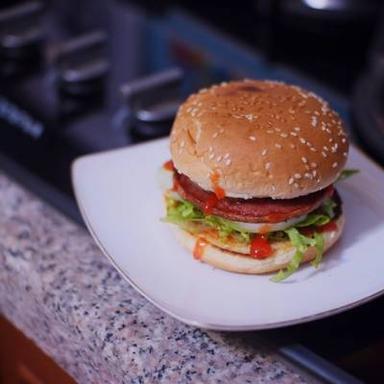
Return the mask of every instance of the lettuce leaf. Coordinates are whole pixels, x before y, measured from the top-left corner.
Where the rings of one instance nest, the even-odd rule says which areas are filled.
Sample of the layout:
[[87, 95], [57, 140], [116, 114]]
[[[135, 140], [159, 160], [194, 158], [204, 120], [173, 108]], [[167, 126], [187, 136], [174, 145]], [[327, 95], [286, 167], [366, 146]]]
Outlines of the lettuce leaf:
[[344, 180], [360, 172], [358, 169], [346, 169], [342, 170], [337, 180], [335, 181], [338, 182]]
[[277, 274], [273, 276], [271, 280], [274, 282], [279, 282], [286, 279], [294, 273], [299, 267], [304, 258], [304, 254], [309, 247], [315, 247], [317, 251], [317, 255], [312, 264], [316, 267], [318, 267], [322, 257], [324, 250], [324, 238], [322, 234], [315, 232], [313, 236], [306, 236], [300, 233], [294, 226], [284, 231], [288, 236], [292, 244], [296, 249], [296, 251], [286, 269], [280, 270]]
[[294, 227], [319, 226], [324, 225], [331, 221], [331, 216], [327, 214], [327, 215], [316, 213], [311, 213], [307, 215], [307, 216], [304, 220], [298, 223], [296, 223]]
[[193, 204], [185, 200], [176, 201], [168, 196], [167, 201], [167, 214], [163, 221], [179, 225], [182, 227], [186, 227], [186, 223], [191, 222], [196, 222], [216, 230], [221, 238], [224, 239], [232, 235], [237, 237], [241, 241], [246, 243], [250, 242], [250, 233], [242, 229], [237, 225], [229, 220], [213, 215], [206, 215], [198, 208]]
[[330, 198], [326, 198], [323, 203], [322, 206], [322, 208], [329, 217], [332, 218], [335, 216], [334, 208], [336, 208], [337, 204]]
[[324, 253], [324, 249], [325, 243], [324, 236], [320, 233], [315, 232], [314, 234], [315, 246], [317, 250], [317, 254], [315, 258], [311, 263], [313, 267], [318, 268], [322, 259], [322, 257]]

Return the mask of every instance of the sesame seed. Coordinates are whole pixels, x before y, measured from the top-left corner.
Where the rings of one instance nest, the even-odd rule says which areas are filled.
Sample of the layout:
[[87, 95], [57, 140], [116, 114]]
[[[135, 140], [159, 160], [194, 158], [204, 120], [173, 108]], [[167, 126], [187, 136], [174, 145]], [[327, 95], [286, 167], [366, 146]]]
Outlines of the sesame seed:
[[215, 155], [216, 154], [212, 153], [209, 155], [209, 159], [213, 159]]
[[213, 151], [213, 147], [211, 146], [209, 146], [209, 151], [212, 152]]
[[267, 162], [265, 165], [265, 169], [268, 170], [271, 168], [271, 162]]
[[312, 116], [311, 119], [311, 125], [314, 127], [318, 126], [317, 125], [317, 118], [316, 116]]
[[327, 155], [323, 150], [321, 153], [324, 158], [328, 157], [327, 156]]
[[328, 152], [329, 150], [327, 146], [323, 146], [323, 149]]
[[273, 184], [271, 187], [273, 192], [274, 190], [275, 192], [276, 188]]
[[288, 182], [289, 186], [290, 185], [294, 183], [294, 179], [295, 178], [291, 177]]
[[347, 152], [343, 152], [343, 156], [346, 157], [347, 157], [348, 153], [347, 155]]
[[282, 147], [282, 145], [278, 143], [275, 143], [275, 147], [279, 149], [283, 148]]
[[214, 138], [216, 138], [217, 137], [219, 133], [217, 132], [216, 132], [211, 136]]
[[228, 167], [230, 165], [232, 161], [230, 161], [232, 160], [228, 158], [229, 159], [226, 159], [225, 163]]
[[313, 162], [311, 162], [310, 165], [312, 168], [316, 168], [317, 167], [317, 163]]
[[256, 141], [256, 137], [254, 136], [249, 136], [249, 139], [252, 141]]
[[309, 149], [313, 152], [317, 152], [317, 150], [313, 147], [312, 147]]
[[230, 154], [228, 153], [226, 153], [223, 158], [224, 159], [225, 159], [229, 158]]
[[316, 170], [312, 170], [312, 174], [315, 178], [317, 174], [317, 171]]
[[300, 127], [294, 127], [293, 129], [298, 132], [301, 130]]
[[308, 161], [306, 157], [303, 157], [301, 158], [303, 163], [307, 163]]
[[261, 153], [262, 156], [265, 156], [267, 152], [267, 149], [264, 149]]
[[216, 158], [217, 162], [220, 162], [222, 158], [222, 156], [220, 155]]
[[339, 163], [335, 162], [332, 164], [332, 168], [336, 168], [338, 164]]
[[343, 137], [341, 141], [343, 142], [341, 143], [345, 143], [346, 142], [346, 138]]
[[289, 135], [285, 133], [281, 133], [280, 136], [284, 138], [287, 138], [288, 136]]
[[298, 136], [297, 133], [292, 131], [291, 133], [290, 131], [290, 135], [295, 136], [295, 137]]
[[333, 138], [331, 138], [333, 137], [329, 138], [329, 142], [332, 143], [333, 142]]
[[302, 176], [300, 175], [302, 174], [296, 173], [294, 175], [295, 180], [296, 179], [301, 179]]
[[292, 143], [290, 143], [290, 147], [293, 149], [297, 147]]
[[274, 132], [274, 131], [269, 129], [270, 130], [265, 131], [269, 134], [275, 133]]
[[295, 188], [299, 188], [299, 184], [295, 182], [294, 184]]
[[311, 179], [313, 178], [312, 174], [311, 174], [307, 172], [304, 174], [304, 177]]
[[243, 116], [245, 117], [243, 118], [245, 118], [250, 121], [253, 121], [256, 117], [256, 116], [251, 114], [247, 114]]
[[185, 146], [185, 142], [183, 139], [180, 143], [180, 147], [183, 148]]
[[306, 140], [300, 137], [299, 139], [301, 143], [305, 144], [306, 142]]
[[279, 128], [274, 128], [276, 132], [280, 132], [282, 130]]

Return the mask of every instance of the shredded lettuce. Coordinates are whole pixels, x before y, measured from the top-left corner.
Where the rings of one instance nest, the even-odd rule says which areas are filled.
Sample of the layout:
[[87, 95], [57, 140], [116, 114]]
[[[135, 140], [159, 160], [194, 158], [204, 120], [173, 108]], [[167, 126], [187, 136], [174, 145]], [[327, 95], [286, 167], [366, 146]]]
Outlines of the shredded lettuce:
[[171, 222], [177, 224], [186, 221], [191, 221], [199, 220], [204, 218], [204, 214], [193, 204], [185, 200], [180, 201], [176, 201], [171, 198], [167, 198], [166, 202], [167, 204], [167, 215], [165, 221]]
[[358, 169], [344, 169], [340, 174], [336, 182], [344, 180], [360, 172]]
[[326, 214], [331, 218], [333, 218], [335, 215], [334, 208], [336, 208], [337, 204], [330, 198], [326, 198], [323, 203], [322, 206], [323, 209]]
[[[323, 204], [321, 213], [311, 213], [302, 221], [283, 231], [269, 232], [268, 237], [270, 241], [280, 241], [288, 238], [296, 249], [295, 253], [286, 269], [280, 270], [276, 275], [272, 277], [272, 281], [279, 282], [291, 276], [299, 267], [303, 259], [304, 254], [309, 247], [315, 247], [317, 251], [317, 255], [311, 264], [317, 269], [321, 261], [324, 250], [324, 236], [320, 233], [315, 232], [309, 236], [301, 234], [298, 229], [303, 227], [324, 225], [331, 221], [335, 215], [334, 210], [337, 204], [331, 199], [326, 199]], [[192, 223], [196, 223], [209, 228], [215, 229], [222, 240], [232, 235], [240, 241], [246, 243], [250, 243], [252, 234], [231, 221], [215, 215], [207, 215], [192, 203], [183, 199], [177, 200], [169, 196], [166, 198], [167, 214], [163, 221], [169, 222], [180, 226], [189, 230], [193, 230], [193, 226], [187, 224]]]
[[296, 223], [294, 227], [298, 227], [317, 226], [321, 226], [326, 224], [331, 221], [332, 216], [327, 214], [327, 215], [315, 213], [311, 213], [307, 215], [307, 216], [304, 220], [298, 223]]
[[318, 267], [322, 257], [324, 250], [324, 238], [322, 234], [315, 232], [313, 236], [306, 236], [300, 233], [294, 226], [284, 231], [288, 236], [292, 244], [296, 249], [296, 251], [286, 269], [280, 270], [277, 274], [273, 276], [271, 280], [274, 282], [279, 282], [289, 277], [298, 269], [300, 265], [303, 260], [304, 254], [309, 247], [315, 247], [317, 251], [317, 255], [312, 264], [316, 267]]
[[229, 220], [213, 215], [206, 215], [198, 208], [193, 204], [185, 200], [176, 201], [169, 197], [167, 199], [167, 215], [164, 221], [179, 225], [184, 228], [188, 222], [195, 222], [217, 230], [220, 238], [224, 239], [232, 235], [237, 237], [241, 242], [250, 243], [250, 233], [242, 229], [237, 225]]
[[324, 253], [325, 240], [323, 235], [320, 233], [315, 232], [314, 234], [315, 246], [317, 250], [317, 254], [315, 258], [311, 263], [313, 267], [318, 268], [322, 259], [322, 257]]

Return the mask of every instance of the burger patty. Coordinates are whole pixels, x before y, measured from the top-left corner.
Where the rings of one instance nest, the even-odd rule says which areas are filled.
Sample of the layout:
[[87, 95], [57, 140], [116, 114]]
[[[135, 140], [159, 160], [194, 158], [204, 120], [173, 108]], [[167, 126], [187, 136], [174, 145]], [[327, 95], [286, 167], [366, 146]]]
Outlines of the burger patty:
[[[307, 195], [291, 199], [283, 199], [261, 198], [245, 199], [226, 197], [217, 201], [215, 205], [211, 208], [210, 213], [228, 219], [236, 221], [255, 223], [275, 223], [285, 221], [308, 213], [318, 208], [326, 197], [330, 197], [335, 193], [332, 185], [324, 189]], [[203, 189], [191, 180], [185, 175], [174, 172], [174, 188], [183, 198], [191, 202], [197, 206], [203, 211], [207, 201], [211, 199], [214, 193]]]

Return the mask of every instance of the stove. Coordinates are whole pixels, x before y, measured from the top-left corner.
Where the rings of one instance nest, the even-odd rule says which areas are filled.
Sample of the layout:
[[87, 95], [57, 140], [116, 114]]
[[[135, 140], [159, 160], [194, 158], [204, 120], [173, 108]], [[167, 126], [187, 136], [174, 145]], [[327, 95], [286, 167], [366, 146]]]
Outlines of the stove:
[[[226, 80], [246, 77], [275, 79], [298, 84], [327, 98], [348, 124], [349, 101], [318, 83], [283, 65], [271, 64], [262, 52], [223, 35], [207, 24], [197, 19], [181, 8], [173, 6], [145, 9], [126, 1], [83, 0], [79, 1], [58, 0], [48, 3], [38, 1], [2, 3], [0, 10], [0, 168], [22, 183], [77, 222], [82, 223], [72, 192], [70, 178], [70, 163], [78, 156], [132, 145], [168, 135], [178, 105], [190, 93], [204, 86]], [[381, 298], [344, 314], [307, 324], [274, 331], [257, 332], [264, 338], [275, 344], [283, 355], [328, 382], [334, 383], [367, 381], [376, 382], [384, 380], [378, 356], [383, 348], [384, 331], [382, 325], [384, 304]], [[257, 333], [249, 333], [250, 343]]]

